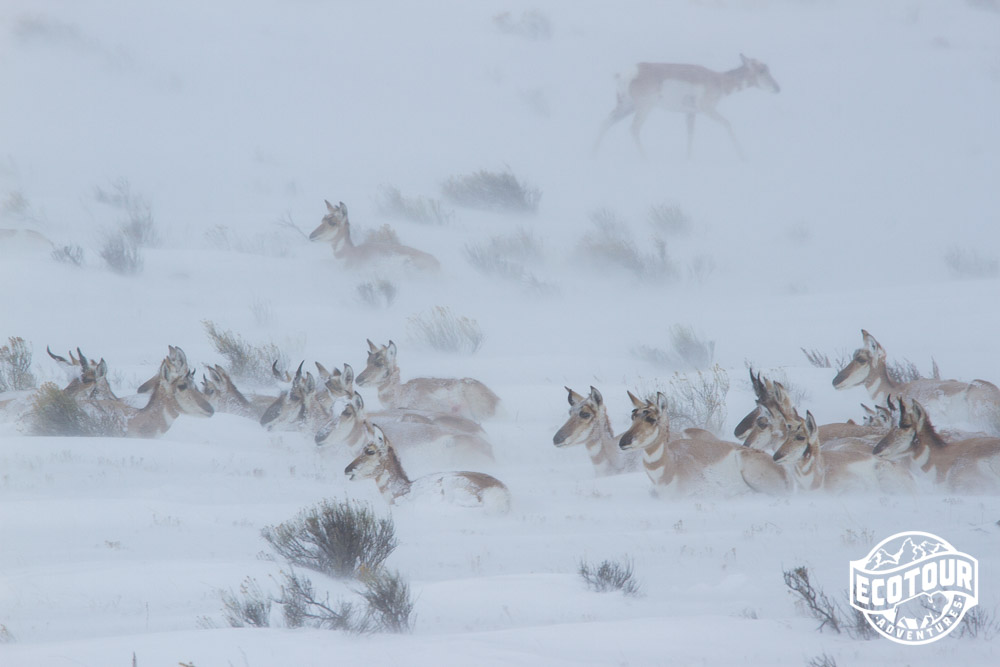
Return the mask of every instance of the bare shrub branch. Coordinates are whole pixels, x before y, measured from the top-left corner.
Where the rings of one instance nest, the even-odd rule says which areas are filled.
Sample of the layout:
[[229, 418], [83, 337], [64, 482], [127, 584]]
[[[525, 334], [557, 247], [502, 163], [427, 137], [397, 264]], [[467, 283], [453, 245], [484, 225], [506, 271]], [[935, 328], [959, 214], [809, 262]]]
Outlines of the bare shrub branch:
[[814, 587], [810, 580], [808, 568], [801, 566], [783, 572], [784, 581], [789, 590], [798, 596], [797, 603], [803, 606], [807, 612], [820, 622], [817, 629], [821, 631], [827, 627], [839, 634], [841, 633], [841, 622], [835, 605], [822, 590]]
[[976, 250], [963, 249], [958, 247], [950, 247], [944, 255], [944, 261], [952, 277], [958, 279], [984, 279], [997, 277], [1000, 273], [1000, 261], [995, 257], [988, 257], [981, 254]]
[[531, 232], [522, 227], [512, 234], [495, 236], [482, 243], [465, 245], [464, 252], [466, 258], [475, 269], [484, 275], [517, 281], [538, 280], [527, 269], [527, 265], [539, 261], [542, 255], [541, 244]]
[[593, 212], [590, 216], [594, 229], [583, 236], [577, 249], [586, 260], [602, 268], [613, 268], [625, 270], [644, 280], [673, 278], [677, 276], [677, 270], [667, 254], [665, 242], [661, 239], [653, 237], [652, 242], [655, 252], [641, 252], [625, 222], [609, 209], [602, 208]]
[[228, 360], [228, 373], [235, 379], [260, 385], [269, 385], [274, 383], [272, 367], [277, 360], [279, 367], [287, 366], [287, 358], [273, 342], [260, 345], [254, 345], [248, 342], [239, 335], [229, 330], [221, 331], [212, 320], [204, 320], [202, 323], [208, 336], [217, 352]]
[[964, 613], [956, 638], [982, 639], [986, 641], [991, 641], [1000, 635], [1000, 619], [998, 619], [996, 610], [989, 611], [980, 604]]
[[413, 316], [407, 319], [410, 338], [415, 342], [443, 352], [473, 354], [481, 347], [485, 337], [477, 321], [467, 317], [453, 315], [447, 307], [437, 306], [427, 313]]
[[653, 205], [649, 210], [648, 217], [650, 224], [656, 228], [670, 235], [679, 236], [688, 234], [690, 230], [691, 221], [689, 216], [678, 206], [670, 204]]
[[519, 180], [508, 168], [505, 172], [495, 172], [481, 170], [465, 175], [451, 177], [442, 186], [443, 196], [454, 204], [468, 208], [510, 213], [525, 214], [536, 212], [541, 198], [541, 191], [537, 188]]
[[[270, 257], [287, 257], [290, 253], [288, 244], [282, 234], [273, 232], [269, 233], [241, 234], [224, 225], [217, 225], [204, 233], [204, 237], [210, 246], [219, 250]], [[298, 233], [302, 231], [292, 225]]]
[[275, 526], [264, 527], [261, 534], [277, 553], [294, 565], [309, 568], [337, 578], [356, 577], [363, 573], [376, 571], [397, 546], [392, 517], [377, 518], [369, 505], [351, 501], [325, 501], [314, 507], [304, 510], [295, 518]]
[[62, 263], [70, 264], [79, 267], [83, 265], [84, 261], [84, 252], [82, 247], [76, 244], [71, 244], [58, 247], [52, 251], [50, 255], [53, 260]]
[[376, 208], [381, 215], [390, 216], [424, 224], [434, 224], [439, 225], [449, 223], [454, 217], [454, 212], [446, 208], [442, 202], [438, 200], [419, 196], [405, 198], [397, 187], [390, 185], [384, 185], [379, 188], [379, 192], [376, 198]]
[[19, 391], [32, 389], [37, 386], [37, 381], [31, 370], [33, 353], [29, 344], [22, 338], [13, 336], [8, 339], [8, 343], [0, 348], [0, 392], [7, 391]]
[[110, 270], [121, 275], [135, 275], [142, 271], [144, 263], [139, 246], [134, 236], [123, 228], [119, 228], [116, 232], [106, 232], [99, 254]]
[[633, 577], [633, 560], [627, 556], [619, 561], [604, 560], [595, 567], [582, 560], [577, 571], [589, 589], [598, 592], [620, 591], [627, 596], [638, 596], [640, 585]]
[[261, 590], [255, 579], [247, 576], [241, 584], [238, 592], [230, 591], [220, 591], [225, 619], [231, 627], [269, 627], [272, 602], [271, 598]]

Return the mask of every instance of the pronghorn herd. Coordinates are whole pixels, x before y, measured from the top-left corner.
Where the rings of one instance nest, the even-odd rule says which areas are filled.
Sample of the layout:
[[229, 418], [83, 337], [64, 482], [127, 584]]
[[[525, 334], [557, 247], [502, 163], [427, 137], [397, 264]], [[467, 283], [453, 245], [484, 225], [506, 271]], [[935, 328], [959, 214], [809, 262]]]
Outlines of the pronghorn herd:
[[[863, 425], [850, 421], [818, 425], [810, 410], [803, 419], [783, 385], [750, 370], [750, 380], [756, 396], [756, 407], [740, 421], [733, 433], [742, 443], [722, 441], [707, 431], [689, 428], [677, 435], [670, 431], [667, 399], [661, 392], [647, 400], [628, 394], [633, 406], [630, 428], [614, 437], [601, 394], [593, 386], [587, 398], [569, 389], [570, 418], [553, 437], [555, 446], [585, 443], [598, 475], [618, 474], [631, 469], [621, 454], [642, 451], [642, 466], [657, 491], [670, 495], [710, 493], [729, 495], [753, 492], [781, 495], [793, 492], [826, 491], [836, 493], [903, 493], [939, 489], [952, 493], [994, 493], [1000, 489], [1000, 389], [987, 381], [919, 380], [902, 384], [891, 380], [885, 364], [886, 352], [867, 331], [862, 331], [864, 344], [832, 381], [837, 390], [864, 383], [877, 403], [874, 409], [863, 405], [866, 413]], [[933, 409], [940, 409], [941, 421], [957, 427], [976, 427], [986, 432], [935, 429], [928, 414]]]
[[[799, 492], [866, 493], [907, 493], [938, 489], [953, 493], [994, 493], [1000, 488], [1000, 390], [986, 381], [920, 380], [903, 384], [892, 380], [886, 368], [884, 348], [865, 330], [862, 346], [832, 381], [838, 390], [864, 383], [879, 403], [865, 410], [864, 424], [852, 421], [818, 424], [810, 410], [802, 416], [782, 383], [749, 371], [757, 405], [735, 427], [736, 443], [699, 428], [671, 431], [669, 400], [662, 392], [645, 399], [628, 392], [632, 408], [629, 428], [615, 436], [603, 395], [593, 386], [585, 395], [568, 388], [569, 417], [552, 438], [556, 447], [584, 445], [598, 476], [644, 471], [658, 494], [670, 497], [704, 494], [729, 496], [756, 492], [776, 496]], [[482, 383], [472, 379], [415, 378], [402, 383], [395, 344], [377, 345], [369, 340], [366, 367], [356, 376], [349, 363], [330, 371], [317, 361], [315, 375], [301, 363], [293, 375], [273, 368], [275, 376], [289, 386], [277, 396], [243, 394], [220, 364], [206, 366], [200, 390], [183, 349], [170, 345], [156, 375], [138, 388], [136, 397], [118, 398], [108, 382], [108, 362], [89, 359], [78, 349], [66, 358], [48, 351], [49, 356], [76, 375], [61, 392], [87, 413], [114, 422], [125, 437], [157, 438], [181, 415], [209, 417], [218, 411], [256, 420], [266, 429], [298, 431], [312, 436], [317, 446], [348, 453], [354, 459], [344, 471], [351, 479], [372, 478], [388, 503], [413, 498], [431, 498], [457, 505], [504, 511], [510, 506], [510, 493], [501, 481], [482, 472], [446, 472], [410, 479], [401, 461], [445, 460], [451, 465], [488, 465], [494, 461], [493, 448], [479, 422], [495, 416], [500, 399]], [[370, 412], [356, 386], [375, 388], [382, 410]], [[958, 431], [955, 415], [988, 432]], [[952, 428], [935, 428], [933, 414]], [[148, 394], [144, 407], [132, 406]]]

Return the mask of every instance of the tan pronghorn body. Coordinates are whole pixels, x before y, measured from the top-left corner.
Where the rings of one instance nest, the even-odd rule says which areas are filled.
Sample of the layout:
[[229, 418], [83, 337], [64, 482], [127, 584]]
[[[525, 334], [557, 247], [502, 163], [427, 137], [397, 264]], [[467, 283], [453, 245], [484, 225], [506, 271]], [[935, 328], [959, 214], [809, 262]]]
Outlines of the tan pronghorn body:
[[[389, 411], [377, 415], [378, 422], [385, 433], [405, 453], [412, 451], [422, 457], [457, 464], [492, 462], [494, 458], [491, 444], [478, 434], [453, 430], [434, 425], [430, 420], [422, 422], [411, 419], [411, 414], [404, 412], [397, 413]], [[337, 446], [345, 448], [353, 454], [357, 454], [370, 440], [374, 418], [366, 412], [363, 399], [360, 394], [356, 393], [345, 405], [342, 411], [318, 430], [315, 436], [317, 446]]]
[[376, 346], [368, 339], [369, 350], [366, 368], [356, 379], [358, 386], [375, 384], [382, 406], [397, 409], [406, 408], [453, 414], [477, 421], [493, 417], [496, 413], [500, 399], [487, 387], [477, 380], [469, 378], [416, 378], [402, 384], [396, 358], [396, 345], [391, 341], [385, 346]]
[[698, 65], [639, 62], [630, 72], [619, 76], [617, 104], [601, 127], [594, 150], [598, 149], [605, 134], [612, 125], [634, 113], [631, 130], [637, 149], [643, 154], [640, 131], [650, 112], [656, 108], [685, 114], [687, 123], [687, 155], [692, 156], [695, 119], [699, 114], [714, 120], [725, 128], [738, 153], [742, 156], [743, 152], [729, 122], [715, 109], [723, 97], [751, 86], [775, 93], [781, 90], [765, 64], [741, 54], [741, 66], [725, 72], [717, 72]]
[[643, 450], [643, 466], [656, 488], [672, 495], [686, 495], [694, 493], [713, 493], [732, 495], [747, 492], [751, 490], [778, 495], [786, 493], [790, 488], [786, 473], [764, 452], [713, 438], [687, 438], [671, 440], [666, 397], [660, 392], [654, 401], [643, 401], [628, 392], [634, 407], [631, 426], [620, 438], [619, 445], [622, 450], [639, 449]]
[[774, 454], [774, 461], [790, 467], [797, 489], [804, 491], [816, 491], [821, 490], [833, 493], [907, 492], [913, 489], [911, 479], [907, 468], [877, 458], [870, 452], [846, 449], [831, 449], [820, 446], [819, 431], [811, 412], [807, 412], [805, 420], [800, 419], [790, 425], [785, 441]]
[[273, 404], [277, 397], [250, 393], [249, 397], [239, 390], [225, 369], [217, 364], [207, 367], [208, 375], [203, 377], [202, 386], [202, 392], [212, 405], [216, 412], [241, 416], [259, 421], [264, 412]]
[[332, 402], [325, 387], [318, 389], [315, 378], [311, 372], [302, 373], [303, 363], [300, 363], [289, 389], [282, 392], [264, 412], [260, 419], [260, 424], [269, 430], [292, 430], [315, 434], [331, 417], [328, 407]]
[[[737, 438], [743, 441], [744, 446], [772, 453], [786, 440], [791, 428], [801, 420], [783, 384], [762, 377], [759, 372], [756, 377], [751, 369], [751, 380], [757, 399], [755, 408], [743, 418], [734, 431]], [[864, 426], [849, 422], [836, 422], [819, 426], [819, 444], [826, 449], [843, 449], [870, 453], [876, 442], [888, 429], [876, 426]]]
[[917, 400], [935, 415], [935, 420], [942, 424], [985, 432], [991, 435], [1000, 435], [1000, 388], [984, 380], [974, 380], [969, 383], [953, 380], [920, 379], [905, 383], [897, 383], [888, 374], [885, 349], [867, 331], [862, 330], [863, 346], [855, 351], [852, 360], [834, 377], [833, 386], [837, 389], [846, 389], [863, 384], [876, 404], [888, 404], [890, 396]]
[[146, 406], [131, 414], [132, 408], [123, 402], [118, 402], [122, 409], [129, 413], [126, 433], [127, 437], [155, 438], [165, 434], [177, 417], [183, 414], [196, 417], [210, 417], [214, 413], [214, 409], [197, 387], [193, 369], [189, 369], [182, 350], [171, 347], [172, 354], [162, 362], [148, 402]]
[[886, 459], [908, 463], [914, 475], [931, 487], [939, 487], [955, 493], [1000, 493], [1000, 437], [976, 437], [947, 443], [935, 429], [923, 405], [917, 400], [899, 398], [898, 402], [899, 408], [899, 418], [890, 431], [875, 447], [875, 454]]
[[344, 470], [351, 480], [367, 478], [374, 479], [381, 493], [388, 503], [394, 504], [403, 500], [428, 501], [439, 501], [464, 507], [480, 507], [497, 512], [507, 512], [510, 505], [510, 492], [502, 482], [487, 474], [475, 472], [446, 472], [426, 475], [411, 481], [406, 474], [393, 447], [380, 427], [376, 425], [372, 427], [369, 441], [358, 456]]
[[402, 262], [406, 266], [422, 271], [433, 272], [439, 270], [440, 264], [432, 255], [389, 239], [371, 240], [355, 245], [350, 234], [350, 226], [346, 205], [341, 201], [337, 207], [326, 201], [328, 212], [319, 225], [310, 235], [310, 240], [315, 241], [329, 242], [333, 248], [334, 256], [344, 261], [349, 268], [360, 268], [390, 261]]
[[597, 474], [603, 476], [637, 471], [640, 467], [641, 455], [637, 452], [623, 452], [618, 445], [619, 438], [614, 435], [603, 398], [599, 391], [592, 386], [588, 396], [581, 395], [566, 387], [570, 407], [569, 418], [553, 437], [553, 442], [556, 447], [563, 447], [584, 444]]
[[63, 390], [66, 394], [76, 399], [106, 400], [113, 401], [118, 400], [107, 379], [108, 366], [103, 358], [96, 364], [86, 358], [78, 346], [76, 358], [70, 350], [69, 359], [56, 355], [47, 347], [47, 352], [50, 357], [66, 367], [75, 371], [79, 368], [79, 375], [73, 379]]

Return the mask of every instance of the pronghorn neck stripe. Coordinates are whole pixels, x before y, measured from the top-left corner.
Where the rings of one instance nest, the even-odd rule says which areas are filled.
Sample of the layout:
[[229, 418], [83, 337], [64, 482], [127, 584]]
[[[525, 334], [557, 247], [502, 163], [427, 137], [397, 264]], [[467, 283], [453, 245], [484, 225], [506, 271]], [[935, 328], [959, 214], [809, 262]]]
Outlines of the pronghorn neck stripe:
[[872, 399], [877, 403], [882, 403], [886, 402], [889, 395], [897, 393], [900, 386], [894, 382], [888, 375], [885, 365], [883, 363], [876, 372], [871, 372], [866, 380], [865, 385]]

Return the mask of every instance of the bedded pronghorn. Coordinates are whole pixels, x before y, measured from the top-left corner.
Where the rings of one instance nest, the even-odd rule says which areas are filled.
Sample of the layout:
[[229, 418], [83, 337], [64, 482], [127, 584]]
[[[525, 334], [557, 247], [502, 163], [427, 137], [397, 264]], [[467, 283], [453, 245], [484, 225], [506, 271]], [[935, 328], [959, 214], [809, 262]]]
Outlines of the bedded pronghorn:
[[508, 512], [510, 505], [510, 492], [502, 482], [487, 474], [476, 472], [447, 472], [430, 474], [411, 480], [406, 474], [392, 445], [378, 425], [373, 425], [369, 435], [369, 441], [358, 456], [345, 468], [345, 473], [351, 480], [373, 478], [386, 501], [391, 505], [404, 500], [423, 501], [440, 501], [450, 504], [468, 507], [481, 507], [492, 512]]
[[847, 449], [832, 450], [820, 446], [819, 429], [811, 412], [807, 411], [805, 420], [800, 418], [790, 425], [784, 442], [773, 455], [775, 461], [789, 467], [797, 488], [806, 491], [822, 490], [834, 493], [856, 492], [860, 493], [885, 491], [895, 493], [913, 490], [912, 479], [906, 467], [878, 459], [873, 453]]
[[886, 351], [868, 331], [862, 330], [863, 346], [855, 351], [851, 361], [833, 378], [833, 387], [842, 390], [863, 384], [876, 404], [887, 404], [890, 395], [917, 400], [935, 415], [935, 420], [942, 424], [983, 431], [992, 435], [1000, 435], [1000, 388], [989, 382], [977, 379], [969, 383], [954, 380], [920, 379], [905, 383], [898, 383], [889, 376], [886, 364]]
[[671, 440], [669, 424], [667, 398], [659, 392], [653, 401], [644, 401], [627, 392], [634, 407], [631, 426], [620, 438], [619, 445], [622, 450], [642, 449], [643, 453], [643, 465], [650, 479], [657, 489], [680, 495], [705, 492], [732, 495], [752, 490], [777, 495], [787, 493], [790, 487], [787, 473], [765, 452], [712, 438], [686, 438]]
[[296, 430], [310, 433], [314, 433], [329, 421], [331, 415], [327, 406], [333, 402], [327, 400], [328, 394], [325, 388], [318, 390], [315, 378], [311, 372], [302, 373], [303, 361], [299, 366], [289, 389], [282, 392], [264, 412], [260, 419], [260, 424], [269, 430]]
[[494, 417], [499, 404], [499, 398], [487, 387], [477, 380], [469, 378], [414, 378], [402, 384], [396, 358], [396, 345], [390, 340], [387, 346], [377, 346], [368, 339], [369, 348], [366, 369], [355, 378], [358, 386], [376, 385], [379, 399], [384, 407], [398, 409], [407, 408], [454, 414], [478, 421]]
[[602, 395], [595, 387], [591, 386], [589, 395], [584, 396], [567, 387], [569, 407], [569, 418], [553, 437], [553, 442], [556, 447], [563, 447], [584, 444], [598, 475], [612, 475], [639, 470], [641, 457], [637, 452], [623, 452], [618, 445], [619, 438], [614, 435]]
[[202, 386], [202, 392], [217, 412], [231, 414], [249, 418], [259, 421], [265, 411], [276, 400], [275, 396], [251, 394], [249, 399], [238, 389], [225, 369], [217, 364], [213, 366], [207, 366], [208, 376], [203, 375]]
[[[211, 417], [214, 413], [214, 409], [197, 387], [194, 369], [188, 369], [185, 358], [183, 365], [177, 367], [169, 357], [162, 361], [148, 403], [128, 418], [126, 435], [130, 437], [153, 438], [163, 435], [181, 414], [197, 417]], [[118, 402], [127, 408], [127, 404]], [[182, 354], [180, 348], [175, 348]]]
[[393, 240], [371, 240], [355, 245], [350, 234], [350, 225], [346, 206], [342, 201], [336, 207], [325, 200], [328, 211], [317, 228], [309, 236], [311, 241], [329, 242], [333, 248], [334, 256], [344, 261], [349, 268], [357, 268], [390, 261], [401, 261], [407, 266], [421, 271], [436, 272], [440, 267], [438, 260], [430, 254], [399, 243]]
[[699, 114], [714, 120], [725, 128], [738, 153], [742, 156], [743, 151], [729, 122], [715, 109], [721, 99], [734, 92], [752, 87], [775, 93], [780, 92], [780, 87], [770, 73], [766, 64], [740, 54], [742, 63], [739, 67], [725, 72], [717, 72], [698, 65], [641, 62], [629, 72], [618, 76], [617, 104], [601, 127], [594, 149], [595, 154], [605, 134], [612, 125], [634, 113], [631, 132], [639, 153], [644, 154], [640, 138], [640, 131], [650, 112], [655, 108], [684, 113], [687, 121], [687, 155], [692, 156], [695, 120]]
[[[417, 451], [423, 457], [455, 464], [492, 462], [494, 458], [491, 444], [478, 434], [456, 431], [436, 425], [431, 421], [418, 421], [413, 419], [411, 414], [404, 412], [385, 412], [378, 415], [379, 422], [384, 432], [405, 451]], [[367, 413], [362, 396], [356, 392], [351, 400], [346, 402], [342, 411], [319, 429], [315, 436], [317, 446], [337, 445], [345, 447], [355, 455], [369, 440], [372, 427], [372, 416]]]
[[916, 477], [927, 483], [943, 487], [954, 493], [1000, 493], [1000, 437], [974, 437], [947, 443], [934, 427], [923, 405], [918, 400], [898, 398], [899, 417], [888, 434], [877, 445], [874, 451], [876, 455], [891, 460], [908, 463]]
[[48, 346], [46, 351], [50, 357], [68, 368], [74, 370], [79, 369], [79, 374], [62, 390], [68, 395], [74, 398], [101, 400], [118, 400], [107, 379], [108, 366], [103, 358], [96, 364], [88, 360], [78, 346], [76, 358], [70, 350], [69, 359], [53, 354]]

